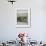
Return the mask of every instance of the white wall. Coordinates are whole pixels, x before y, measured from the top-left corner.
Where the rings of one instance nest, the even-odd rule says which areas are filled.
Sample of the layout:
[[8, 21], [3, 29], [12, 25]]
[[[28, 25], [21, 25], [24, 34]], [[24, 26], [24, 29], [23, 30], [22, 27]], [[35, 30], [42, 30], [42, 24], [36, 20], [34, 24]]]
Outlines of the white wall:
[[[7, 2], [7, 0], [0, 0], [0, 40], [12, 40], [10, 39], [14, 40], [17, 36], [18, 33], [21, 32], [25, 32], [31, 34], [31, 38], [34, 40], [40, 41], [41, 40], [46, 40], [46, 35], [45, 37], [46, 33], [46, 12], [45, 14], [46, 10], [46, 5], [45, 7], [46, 3], [45, 0], [17, 0], [16, 4], [15, 2], [13, 6], [11, 3]], [[29, 28], [16, 28], [16, 24], [15, 26], [16, 21], [15, 23], [16, 17], [15, 12], [16, 8], [31, 8], [31, 27]]]

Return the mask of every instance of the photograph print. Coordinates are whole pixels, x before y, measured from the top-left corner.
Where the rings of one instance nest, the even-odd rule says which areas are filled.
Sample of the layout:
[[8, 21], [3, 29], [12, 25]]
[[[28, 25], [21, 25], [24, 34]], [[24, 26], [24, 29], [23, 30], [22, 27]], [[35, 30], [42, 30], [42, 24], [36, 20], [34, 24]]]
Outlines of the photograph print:
[[30, 9], [22, 8], [24, 9], [17, 9], [16, 18], [16, 27], [29, 27], [30, 25]]

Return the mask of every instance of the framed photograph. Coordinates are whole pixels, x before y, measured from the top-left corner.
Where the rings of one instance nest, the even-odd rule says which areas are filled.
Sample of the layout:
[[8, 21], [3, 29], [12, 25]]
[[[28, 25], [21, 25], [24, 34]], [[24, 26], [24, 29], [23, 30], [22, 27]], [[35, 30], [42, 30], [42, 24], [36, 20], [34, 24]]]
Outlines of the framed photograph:
[[30, 21], [31, 23], [30, 19], [31, 15], [30, 12], [30, 8], [17, 8], [16, 11], [16, 27], [30, 27]]

